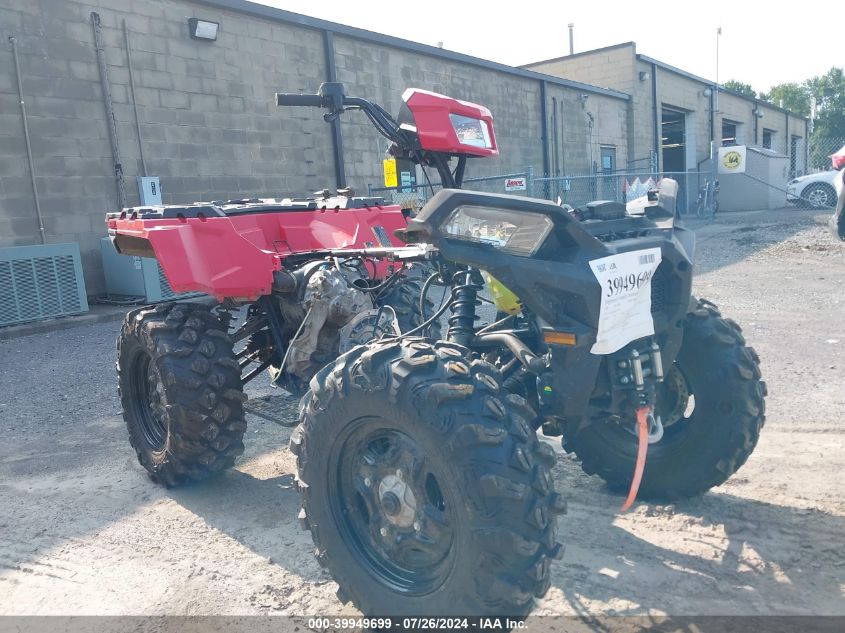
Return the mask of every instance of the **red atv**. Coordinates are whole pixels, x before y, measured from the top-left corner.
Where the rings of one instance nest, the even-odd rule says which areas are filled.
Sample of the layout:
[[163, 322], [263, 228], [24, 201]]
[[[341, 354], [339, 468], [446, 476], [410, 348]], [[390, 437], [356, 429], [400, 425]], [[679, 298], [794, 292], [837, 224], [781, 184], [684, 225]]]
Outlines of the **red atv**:
[[[117, 344], [120, 396], [132, 446], [153, 480], [169, 486], [204, 477], [231, 466], [243, 449], [245, 384], [265, 370], [269, 370], [274, 384], [301, 395], [315, 372], [342, 352], [386, 332], [398, 334], [420, 326], [427, 301], [420, 302], [422, 276], [428, 269], [424, 261], [404, 262], [422, 252], [420, 248], [403, 248], [393, 233], [405, 227], [410, 211], [385, 204], [383, 199], [354, 197], [349, 189], [305, 199], [247, 199], [176, 205], [129, 208], [107, 215], [107, 228], [118, 253], [157, 258], [174, 292], [203, 292], [208, 298], [146, 306], [128, 313]], [[402, 117], [420, 124], [418, 160], [441, 171], [444, 186], [459, 187], [467, 157], [497, 155], [488, 109], [420, 90], [407, 90]], [[331, 117], [345, 110], [362, 110], [382, 132], [399, 126], [380, 106], [363, 99], [344, 97], [342, 84], [326, 83], [318, 95], [278, 94], [278, 105], [328, 107]], [[464, 126], [477, 120], [485, 122], [479, 140], [458, 140], [452, 121]], [[458, 170], [449, 171], [449, 156], [458, 156]], [[440, 324], [433, 324], [435, 337]]]
[[[329, 121], [348, 110], [362, 110], [391, 145], [391, 154], [437, 170], [443, 187], [413, 218], [379, 200], [337, 196], [305, 201], [252, 201], [128, 210], [107, 219], [118, 250], [158, 258], [175, 290], [200, 290], [212, 296], [207, 302], [167, 304], [130, 313], [118, 344], [121, 397], [133, 444], [151, 475], [168, 485], [227, 467], [243, 448], [242, 384], [266, 366], [277, 384], [304, 393], [290, 447], [297, 458], [302, 524], [311, 531], [320, 563], [328, 567], [339, 586], [338, 596], [370, 615], [392, 617], [364, 628], [417, 628], [420, 615], [451, 615], [457, 628], [470, 626], [460, 615], [524, 616], [551, 585], [550, 561], [563, 551], [557, 540], [557, 516], [566, 509], [550, 475], [556, 454], [537, 434], [562, 437], [563, 450], [577, 454], [585, 472], [603, 477], [613, 489], [627, 490], [626, 509], [637, 495], [674, 499], [696, 495], [724, 482], [750, 457], [763, 425], [766, 393], [757, 357], [735, 324], [709, 302], [691, 296], [695, 238], [676, 215], [677, 183], [664, 178], [659, 190], [626, 205], [601, 200], [570, 210], [544, 200], [460, 190], [468, 157], [498, 154], [490, 113], [482, 107], [422, 91], [407, 91], [397, 120], [368, 100], [346, 97], [340, 84], [324, 84], [316, 95], [277, 95], [278, 104], [324, 107]], [[477, 307], [487, 285], [500, 312], [496, 321], [479, 327]], [[448, 298], [434, 311], [425, 299], [431, 283], [448, 286]], [[233, 328], [236, 308], [246, 308], [244, 323]], [[448, 310], [448, 330], [442, 338], [437, 324]]]

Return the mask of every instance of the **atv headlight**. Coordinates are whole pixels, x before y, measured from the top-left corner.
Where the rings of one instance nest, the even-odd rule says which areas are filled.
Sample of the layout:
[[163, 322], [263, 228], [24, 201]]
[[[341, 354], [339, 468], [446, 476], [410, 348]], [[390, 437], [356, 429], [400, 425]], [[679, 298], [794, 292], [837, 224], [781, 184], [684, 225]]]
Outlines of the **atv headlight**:
[[464, 145], [467, 145], [489, 149], [493, 147], [489, 128], [486, 121], [452, 113], [449, 116], [454, 130], [459, 142]]
[[446, 236], [456, 239], [487, 244], [516, 255], [525, 256], [533, 255], [540, 247], [551, 230], [553, 225], [552, 220], [543, 214], [512, 211], [467, 205], [457, 207], [441, 225], [441, 230]]

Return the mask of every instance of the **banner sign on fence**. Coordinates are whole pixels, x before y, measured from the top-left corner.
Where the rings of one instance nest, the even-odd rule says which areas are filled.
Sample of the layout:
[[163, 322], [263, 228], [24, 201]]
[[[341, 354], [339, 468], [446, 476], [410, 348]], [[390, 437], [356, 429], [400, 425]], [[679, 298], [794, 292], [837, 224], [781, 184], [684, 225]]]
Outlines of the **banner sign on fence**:
[[505, 180], [505, 191], [523, 191], [527, 190], [527, 177], [512, 177]]
[[718, 148], [718, 173], [722, 174], [735, 173], [745, 173], [746, 169], [746, 146], [728, 146]]

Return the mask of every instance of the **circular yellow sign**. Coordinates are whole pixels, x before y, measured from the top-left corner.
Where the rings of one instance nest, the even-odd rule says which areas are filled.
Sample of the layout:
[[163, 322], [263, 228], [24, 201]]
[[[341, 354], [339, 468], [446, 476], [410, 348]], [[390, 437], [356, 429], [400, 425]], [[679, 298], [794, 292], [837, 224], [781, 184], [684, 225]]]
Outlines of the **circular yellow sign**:
[[742, 155], [737, 151], [730, 151], [724, 154], [722, 161], [724, 168], [728, 170], [734, 170], [738, 169], [741, 165], [742, 161]]

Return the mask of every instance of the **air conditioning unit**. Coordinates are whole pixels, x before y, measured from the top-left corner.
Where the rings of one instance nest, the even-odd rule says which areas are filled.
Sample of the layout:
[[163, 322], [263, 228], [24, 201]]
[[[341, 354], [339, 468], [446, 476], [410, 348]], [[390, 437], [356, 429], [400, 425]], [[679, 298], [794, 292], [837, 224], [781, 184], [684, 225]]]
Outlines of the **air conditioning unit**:
[[130, 297], [142, 297], [144, 302], [150, 303], [198, 296], [202, 293], [175, 293], [170, 286], [164, 273], [156, 259], [135, 256], [123, 255], [117, 252], [109, 238], [101, 238], [101, 244], [102, 262], [105, 275], [106, 287], [109, 296]]
[[0, 248], [0, 326], [88, 312], [85, 284], [83, 279], [79, 247], [76, 243], [41, 245]]

